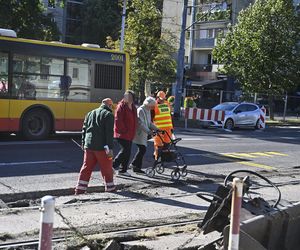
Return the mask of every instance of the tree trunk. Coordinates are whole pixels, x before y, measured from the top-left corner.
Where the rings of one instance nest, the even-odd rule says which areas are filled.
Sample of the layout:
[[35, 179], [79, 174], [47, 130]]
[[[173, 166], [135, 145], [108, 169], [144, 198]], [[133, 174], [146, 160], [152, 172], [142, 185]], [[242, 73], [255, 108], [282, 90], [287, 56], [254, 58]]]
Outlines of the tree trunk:
[[269, 112], [270, 120], [274, 120], [274, 96], [271, 94], [268, 95]]
[[138, 94], [138, 103], [141, 104], [145, 99], [145, 83], [146, 81], [142, 79], [141, 80], [139, 84], [138, 91], [137, 96]]

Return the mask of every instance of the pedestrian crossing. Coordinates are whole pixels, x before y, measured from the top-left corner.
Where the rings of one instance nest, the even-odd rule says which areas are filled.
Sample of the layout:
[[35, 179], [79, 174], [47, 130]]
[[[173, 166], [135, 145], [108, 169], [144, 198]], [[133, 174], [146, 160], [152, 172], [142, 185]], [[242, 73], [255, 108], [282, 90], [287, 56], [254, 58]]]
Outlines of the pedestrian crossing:
[[[243, 161], [238, 161], [237, 163], [248, 166], [252, 167], [261, 168], [267, 170], [276, 170], [276, 168], [268, 165], [252, 162], [253, 159], [256, 158], [267, 158], [283, 156], [286, 157], [289, 155], [284, 153], [273, 151], [267, 151], [265, 152], [249, 152], [245, 153], [241, 152], [231, 153], [224, 153], [220, 154], [222, 155], [229, 158], [240, 159], [240, 160], [243, 159]], [[245, 159], [250, 161], [244, 161]]]
[[186, 157], [197, 157], [201, 156], [205, 157], [219, 160], [227, 162], [231, 162], [239, 164], [250, 167], [260, 168], [265, 170], [269, 170], [273, 171], [278, 169], [277, 168], [272, 166], [255, 162], [257, 158], [259, 159], [266, 158], [264, 159], [275, 157], [286, 157], [290, 155], [283, 153], [275, 151], [264, 151], [262, 152], [246, 152], [248, 153], [242, 152], [220, 153], [216, 154], [210, 153], [204, 153], [198, 154], [200, 153], [192, 154], [185, 154]]
[[240, 159], [243, 158], [251, 158], [249, 159], [255, 158], [270, 157], [283, 156], [287, 156], [289, 155], [280, 152], [272, 151], [267, 151], [265, 152], [248, 152], [246, 153], [242, 152], [226, 153], [222, 153], [221, 155], [232, 158]]

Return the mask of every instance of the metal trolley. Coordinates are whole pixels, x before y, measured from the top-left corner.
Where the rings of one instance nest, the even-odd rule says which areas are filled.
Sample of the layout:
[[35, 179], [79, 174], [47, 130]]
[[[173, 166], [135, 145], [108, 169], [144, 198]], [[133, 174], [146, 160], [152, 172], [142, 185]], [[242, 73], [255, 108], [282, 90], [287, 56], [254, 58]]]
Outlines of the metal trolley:
[[[158, 159], [155, 161], [153, 166], [146, 169], [146, 175], [150, 177], [154, 177], [156, 173], [160, 174], [164, 173], [165, 169], [167, 163], [171, 163], [172, 162], [176, 164], [176, 168], [171, 172], [171, 176], [172, 180], [179, 180], [181, 176], [182, 177], [186, 177], [188, 173], [187, 170], [187, 166], [185, 160], [183, 156], [179, 151], [178, 153], [177, 143], [183, 139], [180, 138], [172, 139], [169, 133], [165, 131], [158, 131], [154, 134], [158, 136], [160, 136], [159, 137], [163, 143], [163, 146], [158, 148]], [[164, 135], [165, 133], [170, 140], [170, 143], [165, 143], [161, 135]]]

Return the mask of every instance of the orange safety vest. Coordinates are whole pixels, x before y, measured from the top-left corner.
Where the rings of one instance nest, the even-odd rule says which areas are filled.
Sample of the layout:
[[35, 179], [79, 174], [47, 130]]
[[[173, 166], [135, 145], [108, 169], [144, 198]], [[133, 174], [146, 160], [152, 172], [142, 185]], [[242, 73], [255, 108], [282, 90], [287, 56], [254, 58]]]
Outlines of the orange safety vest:
[[154, 119], [154, 123], [158, 129], [162, 130], [173, 129], [172, 119], [171, 114], [171, 108], [168, 102], [166, 100], [163, 104], [159, 104], [157, 103], [154, 110], [155, 114]]

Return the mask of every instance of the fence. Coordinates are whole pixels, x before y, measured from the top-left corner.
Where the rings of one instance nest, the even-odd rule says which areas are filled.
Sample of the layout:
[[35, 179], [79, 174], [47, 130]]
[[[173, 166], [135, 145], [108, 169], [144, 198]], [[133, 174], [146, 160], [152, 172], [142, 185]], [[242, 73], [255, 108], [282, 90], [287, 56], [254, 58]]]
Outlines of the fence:
[[[189, 89], [187, 92], [187, 96], [192, 97], [194, 101], [194, 107], [201, 108], [210, 109], [220, 103], [225, 102], [240, 102], [244, 101], [249, 102], [253, 102], [265, 106], [267, 110], [267, 116], [269, 116], [269, 111], [270, 107], [269, 102], [269, 96], [263, 93], [244, 94], [240, 91], [226, 91], [213, 89], [209, 90]], [[275, 119], [283, 120], [290, 119], [300, 119], [300, 92], [299, 95], [277, 95], [273, 96], [273, 108]]]

